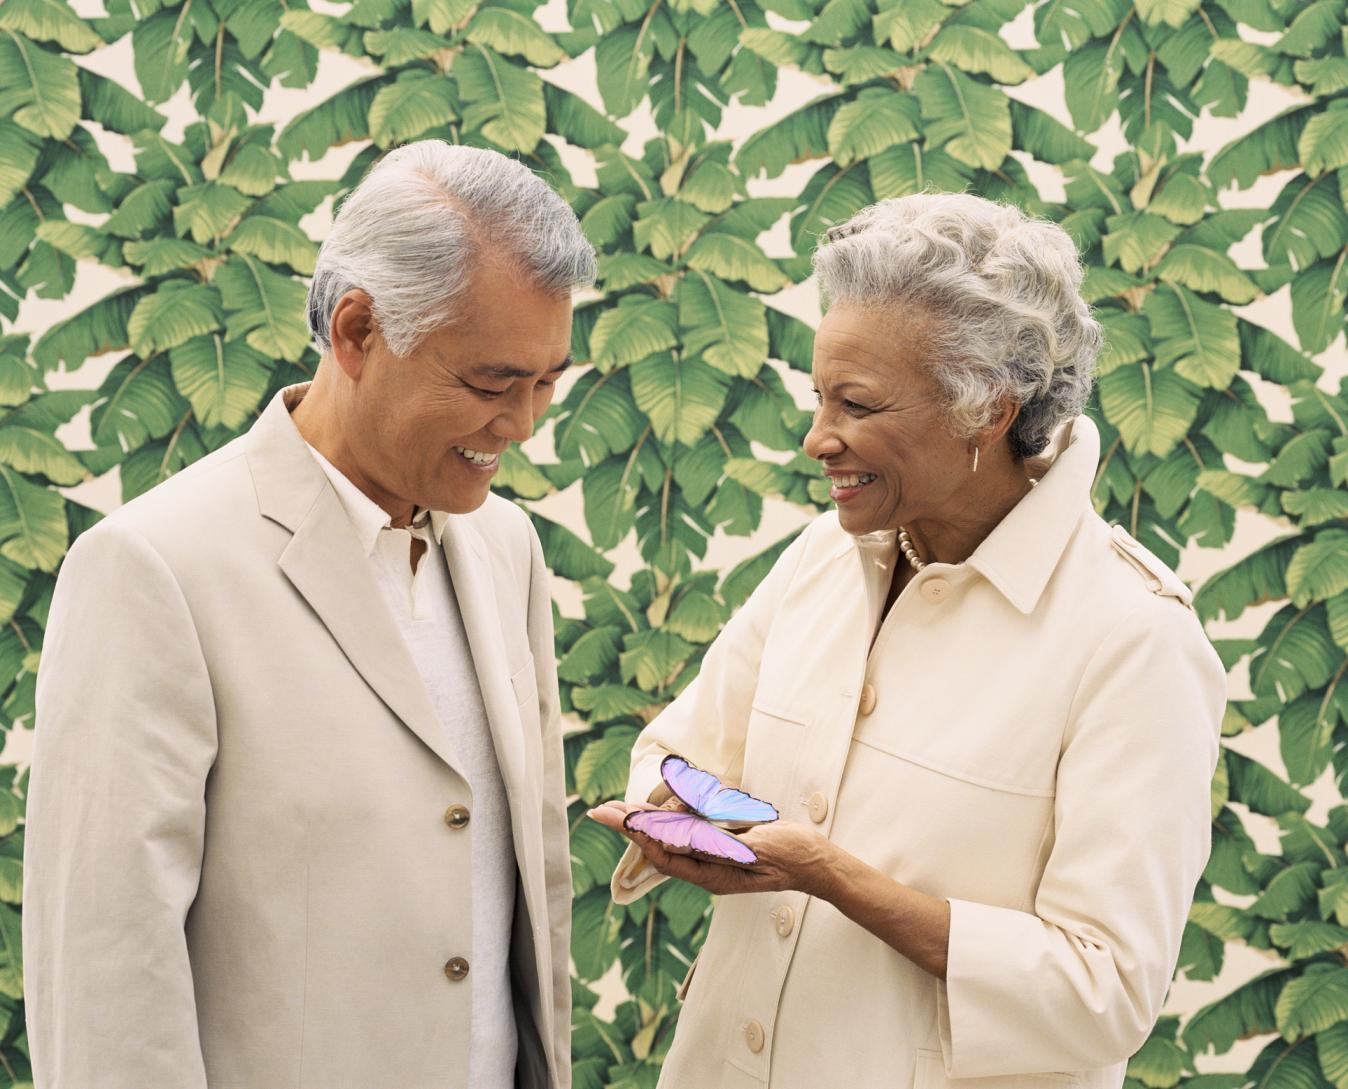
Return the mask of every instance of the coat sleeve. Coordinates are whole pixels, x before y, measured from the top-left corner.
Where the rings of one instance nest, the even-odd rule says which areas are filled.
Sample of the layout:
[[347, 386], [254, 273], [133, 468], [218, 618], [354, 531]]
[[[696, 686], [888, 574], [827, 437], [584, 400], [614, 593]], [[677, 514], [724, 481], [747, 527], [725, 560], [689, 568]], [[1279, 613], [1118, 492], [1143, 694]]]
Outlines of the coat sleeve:
[[1148, 598], [1144, 607], [1124, 619], [1096, 651], [1082, 678], [1067, 724], [1057, 777], [1052, 846], [1031, 913], [952, 899], [947, 979], [938, 985], [938, 1027], [947, 1073], [954, 1078], [1100, 1068], [1124, 1062], [1143, 1044], [1159, 1015], [1178, 957], [1182, 929], [1210, 850], [1210, 783], [1217, 763], [1226, 672], [1192, 614], [1168, 599]]
[[571, 1082], [571, 1027], [570, 938], [573, 892], [569, 847], [569, 833], [560, 706], [554, 644], [554, 632], [549, 577], [538, 535], [530, 524], [531, 570], [528, 610], [529, 637], [534, 657], [542, 734], [544, 792], [542, 800], [544, 865], [552, 953], [553, 979], [549, 981], [554, 1011], [554, 1038], [552, 1042], [558, 1077], [556, 1089], [569, 1089]]
[[34, 748], [28, 794], [23, 925], [27, 1027], [36, 1087], [103, 1089], [206, 1089], [184, 923], [198, 888], [204, 840], [206, 779], [216, 755], [216, 721], [210, 680], [188, 605], [169, 567], [150, 544], [133, 531], [107, 521], [79, 538], [65, 559], [53, 597], [37, 680]]
[[[626, 801], [662, 803], [670, 795], [660, 776], [660, 765], [666, 754], [678, 754], [699, 767], [738, 784], [742, 780], [746, 733], [764, 645], [778, 602], [790, 583], [806, 546], [808, 528], [779, 558], [772, 569], [707, 650], [697, 678], [639, 734], [632, 753]], [[629, 843], [610, 880], [613, 899], [620, 904], [631, 903], [664, 881], [665, 877], [647, 866], [639, 848]]]

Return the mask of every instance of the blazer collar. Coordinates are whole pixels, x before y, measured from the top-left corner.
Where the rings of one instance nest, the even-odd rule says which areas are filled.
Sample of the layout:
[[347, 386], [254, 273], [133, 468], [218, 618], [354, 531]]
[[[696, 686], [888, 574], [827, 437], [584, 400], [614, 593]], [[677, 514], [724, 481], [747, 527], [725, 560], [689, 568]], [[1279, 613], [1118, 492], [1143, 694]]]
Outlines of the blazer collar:
[[446, 763], [462, 774], [463, 770], [403, 638], [371, 574], [369, 564], [342, 503], [290, 417], [290, 410], [304, 397], [306, 384], [285, 388], [276, 395], [249, 432], [245, 451], [262, 515], [279, 523], [294, 534], [277, 561], [282, 572], [311, 606], [354, 667], [391, 711]]
[[[364, 553], [368, 556], [374, 552], [380, 531], [391, 527], [391, 517], [381, 506], [364, 493], [317, 449], [306, 443], [311, 454], [323, 470], [337, 494], [356, 532]], [[410, 528], [419, 533], [424, 528], [436, 545], [440, 545], [448, 516], [445, 512], [416, 507]]]
[[1090, 494], [1099, 460], [1099, 431], [1093, 422], [1084, 414], [1060, 427], [1053, 446], [1058, 452], [1039, 484], [1012, 509], [967, 560], [967, 565], [983, 574], [1020, 613], [1032, 613], [1090, 502]]

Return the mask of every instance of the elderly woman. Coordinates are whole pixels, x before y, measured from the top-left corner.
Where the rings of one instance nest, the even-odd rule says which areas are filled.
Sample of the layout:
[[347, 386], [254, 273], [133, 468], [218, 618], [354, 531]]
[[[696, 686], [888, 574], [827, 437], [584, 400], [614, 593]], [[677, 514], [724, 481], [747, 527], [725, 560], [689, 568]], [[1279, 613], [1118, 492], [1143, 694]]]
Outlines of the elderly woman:
[[620, 830], [625, 812], [666, 802], [659, 764], [673, 752], [776, 805], [781, 819], [741, 834], [759, 861], [743, 868], [668, 850], [637, 832], [613, 878], [614, 899], [627, 903], [671, 876], [718, 894], [708, 938], [683, 986], [684, 1006], [659, 1085], [673, 1089], [939, 1089], [975, 1078], [981, 1089], [1115, 1088], [1158, 1017], [1175, 964], [1187, 911], [1210, 849], [1209, 785], [1216, 761], [1226, 679], [1178, 577], [1126, 533], [1101, 521], [1090, 502], [1100, 449], [1097, 428], [1081, 414], [1101, 336], [1078, 292], [1081, 270], [1073, 244], [1059, 227], [971, 195], [922, 195], [880, 202], [828, 233], [814, 264], [829, 307], [816, 335], [813, 369], [819, 404], [804, 446], [832, 481], [837, 510], [819, 517], [796, 540], [709, 650], [698, 679], [639, 736], [626, 800], [598, 807], [591, 816]]

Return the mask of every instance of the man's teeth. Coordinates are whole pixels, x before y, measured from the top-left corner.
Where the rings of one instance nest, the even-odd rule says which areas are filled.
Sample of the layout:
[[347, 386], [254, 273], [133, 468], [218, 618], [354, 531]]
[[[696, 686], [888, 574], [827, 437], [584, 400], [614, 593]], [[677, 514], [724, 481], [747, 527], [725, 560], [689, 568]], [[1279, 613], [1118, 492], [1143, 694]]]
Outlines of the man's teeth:
[[484, 466], [492, 464], [498, 459], [498, 455], [493, 453], [488, 453], [470, 450], [463, 447], [456, 446], [454, 449], [468, 460], [478, 465]]
[[833, 484], [837, 487], [846, 488], [859, 486], [870, 483], [877, 478], [876, 474], [868, 473], [861, 473], [844, 476], [838, 475], [832, 477]]

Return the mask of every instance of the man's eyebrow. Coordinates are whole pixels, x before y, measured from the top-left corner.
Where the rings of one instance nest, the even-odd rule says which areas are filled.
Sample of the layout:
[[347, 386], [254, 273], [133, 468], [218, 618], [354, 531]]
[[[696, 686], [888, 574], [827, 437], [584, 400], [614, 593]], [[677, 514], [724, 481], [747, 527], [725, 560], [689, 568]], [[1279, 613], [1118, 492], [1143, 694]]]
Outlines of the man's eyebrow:
[[[479, 375], [500, 380], [535, 377], [534, 371], [509, 364], [484, 364], [475, 368], [474, 372]], [[573, 364], [574, 359], [570, 353], [563, 360], [546, 373], [556, 374], [565, 370]]]

